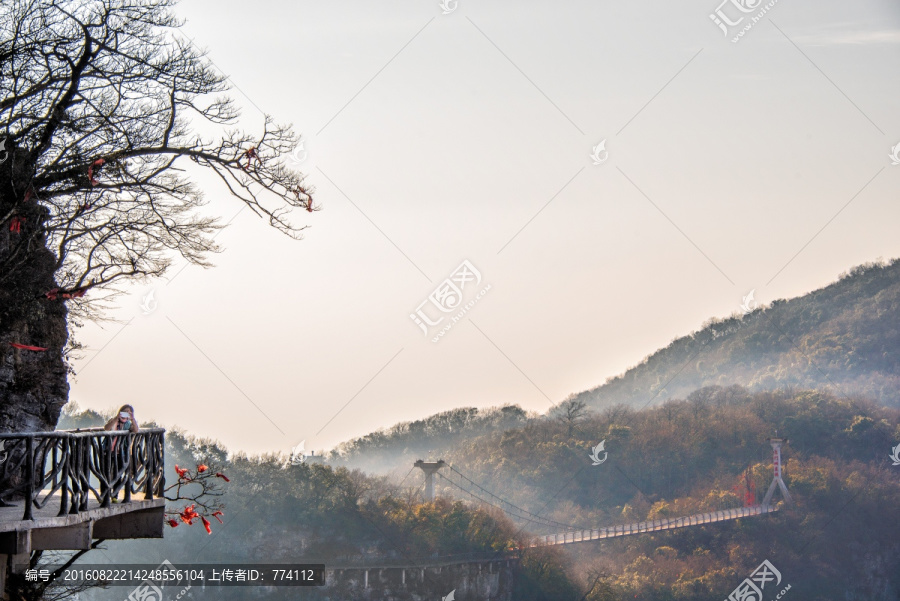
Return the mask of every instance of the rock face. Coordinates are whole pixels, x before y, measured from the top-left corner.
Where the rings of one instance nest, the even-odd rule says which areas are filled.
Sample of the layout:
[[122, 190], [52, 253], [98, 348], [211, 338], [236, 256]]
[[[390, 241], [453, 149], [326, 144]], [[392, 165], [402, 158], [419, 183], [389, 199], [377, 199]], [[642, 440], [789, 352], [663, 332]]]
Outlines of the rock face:
[[[54, 277], [57, 261], [54, 253], [48, 249], [42, 227], [50, 213], [37, 199], [38, 193], [25, 194], [30, 177], [24, 177], [21, 155], [12, 151], [0, 167], [0, 432], [25, 432], [54, 430], [62, 407], [68, 399], [67, 369], [63, 359], [63, 351], [68, 337], [65, 301], [48, 299], [44, 294], [57, 287]], [[13, 347], [12, 343], [48, 348], [44, 351], [25, 350]]]

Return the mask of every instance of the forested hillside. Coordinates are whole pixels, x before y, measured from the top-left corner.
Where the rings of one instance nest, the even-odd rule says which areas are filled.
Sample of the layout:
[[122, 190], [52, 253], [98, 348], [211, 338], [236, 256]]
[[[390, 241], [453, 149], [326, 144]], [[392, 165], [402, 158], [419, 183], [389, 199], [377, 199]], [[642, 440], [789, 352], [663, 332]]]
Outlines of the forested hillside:
[[[559, 419], [534, 419], [525, 427], [475, 438], [446, 457], [460, 473], [526, 511], [582, 529], [666, 517], [682, 516], [759, 502], [772, 479], [772, 453], [766, 439], [776, 431], [791, 442], [784, 448], [785, 479], [796, 503], [773, 516], [575, 546], [572, 573], [584, 579], [581, 586], [594, 588], [587, 601], [607, 601], [638, 598], [647, 601], [720, 601], [765, 558], [778, 567], [804, 600], [895, 600], [900, 594], [900, 526], [893, 514], [900, 501], [900, 466], [893, 466], [889, 454], [900, 441], [900, 411], [855, 397], [839, 397], [823, 391], [753, 392], [736, 386], [702, 388], [682, 400], [670, 400], [655, 408], [637, 412], [622, 405], [598, 413], [561, 413]], [[588, 453], [603, 439], [608, 459], [594, 467]], [[450, 473], [440, 492], [467, 497], [447, 480], [459, 480]]]
[[790, 300], [777, 300], [746, 315], [737, 315], [721, 320], [711, 320], [699, 331], [677, 339], [622, 375], [609, 379], [605, 384], [573, 396], [593, 407], [622, 403], [640, 407], [654, 399], [682, 397], [703, 386], [740, 384], [754, 390], [773, 389], [786, 386], [805, 388], [826, 388], [838, 394], [861, 394], [893, 407], [900, 407], [900, 259], [887, 263], [874, 263], [858, 266], [827, 287]]

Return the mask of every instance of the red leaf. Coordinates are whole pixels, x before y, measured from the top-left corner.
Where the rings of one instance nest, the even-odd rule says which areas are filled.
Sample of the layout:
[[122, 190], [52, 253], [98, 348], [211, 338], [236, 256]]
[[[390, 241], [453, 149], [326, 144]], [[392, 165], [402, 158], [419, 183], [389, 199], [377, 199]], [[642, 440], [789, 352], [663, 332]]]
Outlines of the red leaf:
[[220, 517], [219, 516], [225, 514], [221, 511], [215, 511], [212, 515], [220, 524], [224, 523]]
[[174, 519], [170, 519], [166, 522], [173, 528], [178, 526], [179, 525], [177, 521]]
[[197, 466], [197, 469], [198, 473], [202, 473], [206, 471], [208, 468], [209, 467], [204, 464], [201, 464]]
[[230, 482], [230, 479], [223, 474], [221, 473], [216, 473], [215, 476], [221, 478], [227, 482]]
[[200, 516], [203, 524], [208, 534], [211, 534], [211, 528], [210, 523], [204, 516]]

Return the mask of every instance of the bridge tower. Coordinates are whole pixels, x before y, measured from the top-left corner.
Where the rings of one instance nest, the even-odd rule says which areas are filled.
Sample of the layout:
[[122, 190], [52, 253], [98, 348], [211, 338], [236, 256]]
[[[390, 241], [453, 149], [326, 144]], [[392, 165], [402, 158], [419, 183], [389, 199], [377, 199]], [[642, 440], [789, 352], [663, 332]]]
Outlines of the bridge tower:
[[782, 478], [781, 446], [788, 443], [788, 439], [778, 438], [776, 429], [776, 437], [767, 439], [773, 449], [773, 471], [774, 473], [773, 480], [768, 489], [763, 501], [763, 506], [767, 506], [771, 503], [776, 487], [780, 489], [783, 497], [786, 503], [793, 503], [790, 494]]
[[434, 492], [433, 475], [440, 469], [449, 465], [441, 459], [435, 462], [427, 462], [420, 459], [414, 463], [414, 467], [422, 469], [425, 474], [424, 496], [426, 501], [433, 502], [435, 497]]

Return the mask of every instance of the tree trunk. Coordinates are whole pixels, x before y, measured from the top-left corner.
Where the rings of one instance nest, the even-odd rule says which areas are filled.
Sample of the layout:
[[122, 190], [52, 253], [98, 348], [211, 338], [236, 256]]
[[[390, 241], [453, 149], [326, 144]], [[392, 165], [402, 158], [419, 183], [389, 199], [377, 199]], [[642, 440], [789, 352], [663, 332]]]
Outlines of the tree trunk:
[[[49, 210], [40, 204], [35, 194], [26, 202], [25, 197], [34, 171], [25, 152], [12, 149], [8, 140], [5, 146], [10, 153], [0, 166], [0, 227], [0, 432], [54, 431], [62, 408], [68, 399], [67, 369], [63, 356], [68, 335], [66, 301], [48, 299], [44, 294], [57, 287], [55, 281], [56, 257], [47, 247], [42, 225], [49, 215]], [[13, 347], [10, 342], [48, 348], [44, 351], [25, 350]], [[24, 218], [17, 226], [13, 226], [13, 217]]]

